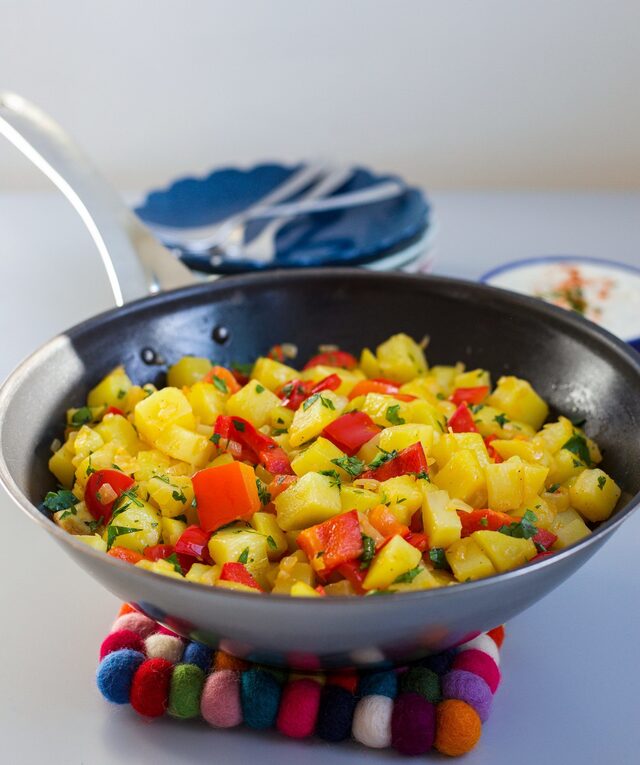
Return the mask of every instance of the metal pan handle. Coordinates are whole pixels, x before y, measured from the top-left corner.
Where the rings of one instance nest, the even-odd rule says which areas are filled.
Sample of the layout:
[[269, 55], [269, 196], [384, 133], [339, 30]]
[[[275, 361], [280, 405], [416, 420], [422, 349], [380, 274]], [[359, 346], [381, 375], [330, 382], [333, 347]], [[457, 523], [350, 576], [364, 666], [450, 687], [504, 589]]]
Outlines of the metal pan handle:
[[120, 305], [148, 294], [193, 283], [195, 279], [189, 269], [160, 244], [135, 214], [130, 211], [118, 194], [95, 169], [60, 126], [40, 109], [17, 94], [0, 92], [0, 132], [58, 187], [77, 211], [96, 245], [104, 264], [116, 304]]

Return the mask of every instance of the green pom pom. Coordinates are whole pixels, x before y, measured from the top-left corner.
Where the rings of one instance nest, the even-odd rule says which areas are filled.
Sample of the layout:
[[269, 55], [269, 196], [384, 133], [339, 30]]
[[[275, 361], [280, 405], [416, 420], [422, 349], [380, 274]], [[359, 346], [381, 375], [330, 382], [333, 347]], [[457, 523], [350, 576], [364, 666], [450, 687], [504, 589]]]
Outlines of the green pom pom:
[[402, 692], [414, 692], [422, 696], [431, 703], [438, 703], [441, 699], [441, 693], [440, 680], [437, 674], [428, 668], [417, 666], [409, 669], [401, 675], [400, 683]]
[[205, 678], [205, 674], [201, 668], [192, 664], [179, 664], [174, 667], [172, 675], [169, 696], [168, 712], [171, 716], [181, 719], [187, 719], [198, 717], [200, 712], [200, 699]]

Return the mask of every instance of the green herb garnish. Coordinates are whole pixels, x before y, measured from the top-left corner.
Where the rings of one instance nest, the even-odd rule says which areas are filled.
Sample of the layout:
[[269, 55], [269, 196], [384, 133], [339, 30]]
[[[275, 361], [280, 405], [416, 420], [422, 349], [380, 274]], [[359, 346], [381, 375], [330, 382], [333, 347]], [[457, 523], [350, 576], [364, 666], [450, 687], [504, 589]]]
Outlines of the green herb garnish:
[[234, 427], [240, 432], [244, 432], [245, 430], [245, 423], [239, 420], [232, 420]]
[[537, 517], [531, 510], [527, 509], [519, 522], [515, 522], [508, 525], [501, 526], [498, 530], [501, 533], [515, 538], [530, 539], [538, 533], [538, 529], [535, 525]]
[[322, 406], [331, 410], [335, 410], [335, 406], [332, 400], [320, 394], [320, 398], [321, 404]]
[[227, 394], [229, 391], [227, 384], [223, 379], [215, 375], [214, 375], [212, 380], [213, 384], [217, 389], [223, 393]]
[[341, 468], [346, 472], [353, 477], [355, 477], [362, 473], [365, 467], [365, 463], [361, 460], [354, 456], [350, 457], [346, 456], [344, 457], [332, 459], [331, 462]]
[[116, 539], [120, 536], [140, 531], [141, 529], [137, 528], [109, 525], [107, 528], [107, 551], [111, 549]]
[[269, 547], [273, 549], [277, 549], [277, 544], [272, 536], [273, 535], [268, 535], [266, 538], [267, 543]]
[[560, 483], [554, 483], [547, 489], [547, 493], [555, 493], [560, 487]]
[[429, 557], [435, 569], [450, 570], [450, 568], [446, 556], [444, 548], [436, 547], [429, 550]]
[[585, 438], [581, 435], [575, 432], [571, 437], [562, 447], [576, 455], [581, 461], [583, 463], [588, 466], [591, 464], [589, 449]]
[[603, 490], [607, 480], [608, 479], [604, 476], [599, 476], [597, 480], [599, 490]]
[[411, 569], [400, 575], [393, 580], [393, 584], [410, 583], [417, 577], [422, 569], [419, 565]]
[[263, 506], [268, 505], [271, 501], [271, 496], [269, 492], [265, 483], [258, 478], [256, 478], [256, 484], [260, 501]]
[[217, 447], [221, 438], [221, 434], [219, 433], [214, 433], [210, 438], [209, 440], [214, 443]]
[[231, 364], [231, 368], [241, 374], [245, 376], [250, 376], [254, 365], [253, 363], [242, 363], [233, 361]]
[[183, 570], [180, 564], [176, 553], [175, 552], [165, 558], [165, 560], [172, 564], [176, 572], [182, 575], [184, 574]]
[[341, 479], [339, 473], [335, 470], [325, 470], [323, 471], [319, 471], [321, 475], [327, 476], [331, 479], [330, 483], [330, 487], [336, 487], [341, 488]]
[[71, 491], [64, 489], [62, 489], [56, 492], [48, 492], [45, 497], [44, 501], [44, 505], [49, 511], [56, 512], [62, 510], [66, 510], [75, 506], [79, 501]]
[[302, 403], [303, 411], [305, 411], [315, 403], [320, 397], [320, 393], [317, 393], [310, 396]]
[[405, 424], [406, 420], [399, 415], [400, 405], [396, 404], [388, 407], [386, 411], [386, 417], [387, 421], [394, 425], [400, 425]]
[[255, 389], [256, 393], [260, 394], [264, 392], [265, 391], [265, 387], [262, 385], [258, 383], [257, 385], [256, 383]]
[[383, 465], [387, 462], [393, 459], [398, 456], [397, 450], [388, 451], [378, 446], [379, 452], [380, 452], [369, 465], [369, 469], [375, 469]]
[[81, 426], [91, 422], [93, 418], [92, 410], [87, 406], [83, 406], [75, 411], [71, 417], [71, 424], [75, 426]]
[[180, 490], [174, 490], [172, 493], [172, 498], [176, 501], [182, 503], [186, 503], [187, 499], [183, 492]]
[[362, 534], [363, 551], [360, 557], [360, 570], [363, 570], [369, 567], [372, 560], [375, 554], [375, 540], [368, 535]]
[[250, 547], [245, 547], [238, 558], [238, 562], [245, 564], [248, 562], [250, 549], [248, 548]]
[[511, 421], [509, 419], [504, 413], [500, 413], [494, 417], [494, 421], [499, 424], [500, 428], [504, 428], [505, 424]]

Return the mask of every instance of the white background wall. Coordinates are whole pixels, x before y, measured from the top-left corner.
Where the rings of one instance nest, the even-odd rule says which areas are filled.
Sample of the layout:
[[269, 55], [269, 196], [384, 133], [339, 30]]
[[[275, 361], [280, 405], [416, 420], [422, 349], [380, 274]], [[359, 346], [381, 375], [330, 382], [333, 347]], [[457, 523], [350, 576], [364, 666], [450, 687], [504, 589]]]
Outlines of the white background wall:
[[[220, 163], [247, 162], [257, 159], [329, 155], [399, 172], [432, 188], [625, 188], [640, 187], [640, 2], [633, 0], [112, 0], [0, 0], [0, 87], [18, 91], [46, 108], [66, 126], [119, 188], [134, 189], [160, 184], [185, 171], [201, 172]], [[0, 143], [0, 190], [44, 187], [45, 183], [14, 150]]]

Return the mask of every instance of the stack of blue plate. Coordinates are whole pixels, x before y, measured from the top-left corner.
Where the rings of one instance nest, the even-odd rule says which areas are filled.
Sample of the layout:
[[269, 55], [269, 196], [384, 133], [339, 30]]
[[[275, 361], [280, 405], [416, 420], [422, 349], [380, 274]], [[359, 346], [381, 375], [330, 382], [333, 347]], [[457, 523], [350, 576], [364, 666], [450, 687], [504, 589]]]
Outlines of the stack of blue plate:
[[[433, 230], [430, 207], [421, 189], [408, 187], [398, 196], [358, 207], [301, 215], [291, 220], [277, 232], [275, 258], [266, 264], [237, 256], [229, 259], [213, 258], [208, 254], [190, 251], [185, 242], [177, 248], [179, 256], [192, 269], [206, 273], [234, 273], [260, 269], [355, 265], [384, 270], [398, 269], [427, 270], [430, 264], [429, 251]], [[218, 170], [203, 178], [184, 177], [172, 182], [167, 188], [150, 192], [135, 211], [147, 224], [185, 228], [201, 227], [217, 223], [248, 208], [285, 181], [301, 167], [273, 163], [257, 165], [248, 169], [227, 168]], [[361, 190], [384, 181], [399, 179], [391, 176], [378, 175], [365, 168], [357, 168], [348, 181], [333, 194], [341, 194]], [[246, 225], [245, 238], [248, 242], [264, 226], [264, 221], [254, 221]]]

